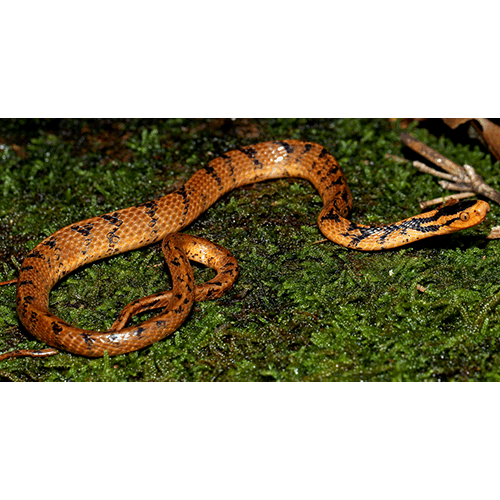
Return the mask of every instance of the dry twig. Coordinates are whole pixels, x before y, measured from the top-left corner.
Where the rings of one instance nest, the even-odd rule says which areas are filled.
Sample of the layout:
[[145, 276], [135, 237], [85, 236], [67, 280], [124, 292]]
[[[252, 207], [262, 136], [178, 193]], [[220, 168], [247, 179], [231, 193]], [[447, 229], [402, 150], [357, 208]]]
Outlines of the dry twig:
[[3, 281], [5, 282], [0, 282], [0, 286], [1, 286], [17, 283], [17, 279], [12, 279], [14, 280]]
[[427, 166], [417, 161], [413, 163], [415, 167], [424, 172], [431, 174], [446, 180], [439, 181], [439, 184], [445, 189], [464, 192], [471, 192], [482, 195], [500, 204], [500, 193], [486, 184], [480, 175], [475, 172], [474, 168], [466, 164], [462, 167], [447, 158], [425, 144], [406, 133], [402, 133], [400, 137], [403, 143], [427, 159], [448, 172], [448, 174], [444, 173]]
[[[449, 173], [446, 173], [436, 170], [418, 161], [414, 161], [413, 165], [421, 171], [445, 179], [439, 182], [443, 189], [447, 189], [462, 192], [458, 194], [435, 199], [420, 203], [421, 208], [424, 209], [432, 205], [452, 199], [464, 198], [480, 194], [500, 204], [500, 193], [486, 184], [480, 175], [475, 172], [474, 168], [466, 164], [462, 167], [447, 158], [425, 144], [406, 133], [402, 133], [400, 137], [403, 143], [430, 161], [439, 166]], [[500, 238], [500, 225], [493, 228], [487, 238], [490, 239], [496, 239]]]

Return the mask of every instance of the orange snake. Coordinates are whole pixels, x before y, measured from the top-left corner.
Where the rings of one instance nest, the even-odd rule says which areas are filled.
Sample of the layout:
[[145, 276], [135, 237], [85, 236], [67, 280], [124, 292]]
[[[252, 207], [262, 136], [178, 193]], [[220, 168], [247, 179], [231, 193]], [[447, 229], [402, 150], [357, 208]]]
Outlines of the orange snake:
[[[464, 201], [383, 226], [362, 226], [345, 219], [352, 205], [352, 197], [345, 178], [335, 158], [322, 146], [309, 142], [287, 140], [259, 144], [233, 150], [211, 161], [191, 177], [179, 190], [154, 200], [75, 223], [59, 230], [36, 246], [24, 259], [17, 282], [17, 310], [22, 323], [31, 334], [54, 348], [37, 351], [12, 351], [0, 356], [0, 360], [20, 356], [39, 356], [55, 354], [60, 349], [88, 357], [100, 357], [107, 351], [109, 355], [128, 353], [149, 345], [173, 333], [186, 318], [194, 302], [219, 297], [234, 284], [238, 273], [237, 261], [227, 250], [206, 240], [178, 233], [226, 193], [238, 187], [270, 179], [295, 177], [307, 179], [316, 187], [325, 204], [318, 218], [318, 225], [325, 236], [332, 241], [351, 249], [371, 251], [397, 247], [428, 237], [450, 233], [473, 226], [484, 220], [490, 207], [485, 201]], [[88, 263], [161, 241], [172, 278], [172, 290], [135, 301], [124, 309], [108, 332], [91, 331], [69, 325], [49, 311], [49, 294], [54, 285], [67, 274]], [[218, 275], [205, 284], [196, 286], [188, 259], [195, 260], [215, 269]], [[156, 308], [164, 308], [160, 314], [138, 325], [126, 327], [127, 320], [137, 313]]]

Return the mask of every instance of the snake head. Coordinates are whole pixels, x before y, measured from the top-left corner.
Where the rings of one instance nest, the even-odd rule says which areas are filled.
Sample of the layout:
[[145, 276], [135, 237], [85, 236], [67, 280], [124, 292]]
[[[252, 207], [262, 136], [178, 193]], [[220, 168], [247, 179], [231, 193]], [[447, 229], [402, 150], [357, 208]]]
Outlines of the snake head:
[[449, 205], [437, 210], [435, 217], [436, 223], [441, 224], [452, 232], [472, 227], [482, 222], [491, 208], [487, 202], [480, 200], [468, 200]]
[[437, 234], [447, 234], [476, 226], [484, 221], [490, 210], [490, 206], [484, 201], [467, 200], [453, 203], [446, 206], [435, 211], [432, 218], [433, 222], [436, 226]]

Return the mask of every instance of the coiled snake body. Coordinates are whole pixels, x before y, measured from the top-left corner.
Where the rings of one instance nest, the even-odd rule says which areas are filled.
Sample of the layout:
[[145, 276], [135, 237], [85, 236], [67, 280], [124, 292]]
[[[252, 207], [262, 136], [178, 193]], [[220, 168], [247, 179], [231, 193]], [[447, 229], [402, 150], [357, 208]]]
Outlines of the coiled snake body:
[[[23, 324], [29, 332], [52, 347], [90, 357], [128, 353], [154, 343], [174, 332], [185, 319], [195, 301], [219, 297], [235, 282], [238, 272], [237, 262], [228, 251], [206, 240], [178, 233], [227, 192], [238, 187], [270, 179], [297, 177], [310, 180], [321, 196], [325, 205], [318, 217], [319, 228], [329, 240], [349, 248], [370, 251], [397, 247], [431, 236], [445, 234], [476, 225], [485, 218], [490, 206], [485, 201], [465, 201], [383, 226], [362, 226], [345, 219], [352, 205], [352, 197], [345, 178], [336, 160], [325, 148], [316, 143], [288, 140], [263, 143], [228, 152], [210, 162], [191, 177], [182, 188], [158, 199], [82, 221], [62, 228], [36, 246], [23, 261], [17, 284], [17, 311]], [[71, 326], [49, 311], [49, 294], [54, 285], [67, 274], [88, 263], [160, 241], [172, 275], [172, 290], [135, 301], [124, 309], [110, 330], [106, 332], [91, 331]], [[198, 261], [217, 270], [217, 276], [205, 284], [195, 285], [189, 259]], [[125, 327], [129, 318], [138, 312], [163, 307], [161, 314], [139, 325]], [[58, 352], [53, 349], [38, 351], [14, 351], [0, 356], [0, 360], [23, 355], [49, 355]]]

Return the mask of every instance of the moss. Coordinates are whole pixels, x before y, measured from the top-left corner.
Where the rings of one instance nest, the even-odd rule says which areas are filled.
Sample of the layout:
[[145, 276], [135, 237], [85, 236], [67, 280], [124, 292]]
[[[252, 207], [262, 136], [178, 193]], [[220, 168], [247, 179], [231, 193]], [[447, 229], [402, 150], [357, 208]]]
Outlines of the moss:
[[[227, 247], [238, 259], [242, 274], [233, 290], [217, 301], [196, 304], [189, 318], [173, 336], [135, 353], [92, 360], [65, 353], [49, 358], [8, 360], [0, 365], [0, 378], [7, 380], [73, 381], [170, 380], [208, 381], [383, 380], [498, 380], [500, 319], [499, 248], [497, 242], [484, 239], [500, 213], [495, 205], [485, 224], [446, 238], [437, 238], [394, 251], [371, 254], [348, 251], [323, 240], [315, 221], [322, 202], [308, 181], [279, 180], [246, 187], [229, 193], [188, 228], [189, 233], [201, 235]], [[81, 219], [157, 197], [181, 186], [199, 167], [225, 151], [249, 143], [288, 138], [313, 140], [326, 146], [339, 161], [348, 178], [355, 200], [352, 218], [357, 221], [390, 222], [418, 212], [418, 201], [443, 194], [434, 179], [411, 168], [415, 154], [399, 144], [399, 127], [384, 120], [278, 120], [175, 120], [162, 121], [138, 120], [45, 120], [0, 122], [0, 279], [15, 278], [19, 264], [30, 249], [58, 228]], [[158, 245], [89, 265], [64, 279], [50, 295], [53, 312], [81, 327], [106, 330], [124, 305], [137, 298], [169, 287], [169, 277]], [[473, 164], [494, 188], [497, 168], [488, 152], [464, 134], [457, 135], [433, 120], [409, 131], [456, 162]], [[14, 287], [0, 287], [0, 352], [16, 348], [40, 348], [44, 345], [27, 334], [16, 317]], [[212, 276], [208, 270], [196, 268], [197, 279], [202, 282]], [[408, 158], [407, 162], [394, 162], [386, 153]]]

